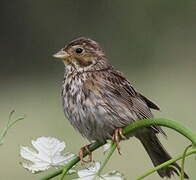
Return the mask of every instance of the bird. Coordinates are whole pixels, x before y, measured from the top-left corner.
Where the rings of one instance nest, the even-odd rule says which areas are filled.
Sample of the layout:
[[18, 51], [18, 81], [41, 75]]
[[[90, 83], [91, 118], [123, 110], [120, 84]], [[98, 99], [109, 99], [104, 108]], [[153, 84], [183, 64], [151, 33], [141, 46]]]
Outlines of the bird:
[[[90, 38], [81, 37], [72, 41], [66, 45], [59, 51], [52, 56], [63, 61], [64, 65], [64, 75], [61, 94], [64, 113], [71, 124], [79, 133], [91, 142], [96, 141], [102, 143], [111, 140], [116, 143], [120, 153], [119, 140], [128, 139], [129, 137], [123, 135], [122, 128], [130, 124], [144, 119], [153, 118], [152, 109], [156, 110], [160, 110], [159, 106], [150, 100], [135, 89], [130, 81], [125, 77], [123, 73], [118, 70], [111, 64], [106, 56], [104, 51], [98, 43]], [[159, 133], [166, 136], [165, 132], [158, 126], [152, 126], [150, 127], [146, 127], [139, 130], [131, 136], [135, 136], [141, 142], [155, 167], [171, 159], [171, 157], [161, 143], [157, 136]], [[165, 177], [170, 178], [175, 174], [180, 175], [176, 169], [181, 170], [180, 166], [175, 162], [169, 167], [165, 167], [157, 171], [161, 178]], [[87, 145], [80, 149], [79, 156], [82, 161], [84, 151], [91, 153]], [[188, 175], [184, 172], [184, 178], [189, 179]], [[92, 157], [90, 159], [91, 162]]]

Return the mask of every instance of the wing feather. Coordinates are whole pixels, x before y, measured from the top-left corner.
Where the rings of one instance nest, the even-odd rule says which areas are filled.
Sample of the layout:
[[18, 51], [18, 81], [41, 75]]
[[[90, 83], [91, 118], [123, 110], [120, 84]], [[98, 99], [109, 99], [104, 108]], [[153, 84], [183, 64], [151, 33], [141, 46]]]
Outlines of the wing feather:
[[[99, 82], [99, 87], [104, 89], [104, 93], [103, 97], [107, 104], [107, 106], [113, 114], [117, 117], [125, 120], [131, 122], [143, 119], [149, 118], [153, 118], [153, 115], [150, 109], [150, 108], [154, 109], [159, 110], [159, 107], [151, 101], [136, 91], [128, 80], [124, 77], [122, 73], [118, 71], [113, 69], [110, 69], [104, 72], [103, 71], [102, 78], [101, 76]], [[134, 120], [133, 116], [128, 120], [129, 119], [124, 119], [120, 113], [119, 115], [116, 104], [118, 104], [122, 106], [132, 113], [136, 114], [137, 118], [135, 119]], [[160, 132], [165, 135], [164, 131], [159, 127], [154, 126], [150, 127], [156, 132]]]

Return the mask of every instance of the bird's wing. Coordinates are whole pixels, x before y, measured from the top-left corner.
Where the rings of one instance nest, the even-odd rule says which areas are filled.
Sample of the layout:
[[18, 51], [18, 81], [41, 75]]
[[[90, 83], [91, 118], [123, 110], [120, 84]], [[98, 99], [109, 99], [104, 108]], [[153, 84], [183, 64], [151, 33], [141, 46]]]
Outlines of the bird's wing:
[[[136, 119], [132, 119], [131, 122], [135, 121], [148, 118], [153, 118], [153, 115], [150, 109], [150, 108], [158, 110], [160, 108], [148, 99], [136, 91], [128, 80], [124, 77], [122, 73], [118, 71], [113, 69], [110, 69], [102, 73], [102, 75], [99, 79], [99, 84], [98, 86], [103, 90], [100, 92], [105, 92], [102, 95], [105, 101], [110, 108], [110, 111], [114, 113], [115, 115], [118, 114], [118, 116], [122, 116], [118, 113], [118, 104], [132, 113], [136, 114]], [[157, 132], [161, 132], [165, 134], [161, 128], [153, 126], [152, 128]]]
[[125, 105], [127, 107], [132, 111], [136, 112], [139, 117], [142, 118], [152, 118], [153, 116], [149, 108], [153, 106], [148, 106], [149, 102], [152, 102], [143, 97], [136, 91], [128, 80], [124, 77], [122, 73], [113, 69], [106, 71], [107, 75], [102, 77], [103, 78], [102, 83], [108, 95], [115, 95], [111, 97], [113, 97], [117, 99], [117, 101], [123, 102]]
[[139, 92], [139, 94], [141, 97], [146, 103], [149, 108], [156, 110], [160, 110], [159, 106], [154, 103], [150, 100], [141, 94]]

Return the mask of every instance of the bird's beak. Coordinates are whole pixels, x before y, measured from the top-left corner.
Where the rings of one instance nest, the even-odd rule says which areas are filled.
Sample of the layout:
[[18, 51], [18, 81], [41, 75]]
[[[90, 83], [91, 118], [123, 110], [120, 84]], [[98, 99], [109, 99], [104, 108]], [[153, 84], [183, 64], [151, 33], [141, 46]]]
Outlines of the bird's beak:
[[66, 51], [62, 50], [60, 50], [60, 51], [53, 55], [53, 57], [61, 59], [65, 59], [70, 56]]

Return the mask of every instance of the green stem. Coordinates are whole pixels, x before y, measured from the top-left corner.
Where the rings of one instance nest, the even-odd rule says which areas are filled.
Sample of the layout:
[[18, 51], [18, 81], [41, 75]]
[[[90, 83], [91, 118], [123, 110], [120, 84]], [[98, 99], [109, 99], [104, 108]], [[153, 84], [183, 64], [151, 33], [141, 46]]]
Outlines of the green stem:
[[181, 173], [180, 171], [181, 176], [181, 180], [184, 180], [184, 167], [186, 155], [189, 148], [193, 146], [191, 145], [189, 145], [189, 146], [185, 148], [182, 159], [181, 168]]
[[161, 118], [155, 118], [153, 119], [147, 119], [141, 120], [125, 127], [124, 129], [123, 127], [123, 133], [126, 134], [124, 135], [133, 133], [142, 127], [148, 127], [154, 125], [162, 126], [170, 128], [178, 132], [190, 140], [193, 144], [194, 145], [196, 145], [196, 133], [192, 131], [180, 123], [175, 121], [165, 119]]
[[60, 180], [63, 180], [67, 172], [65, 168], [64, 167], [62, 174], [60, 178]]
[[[173, 129], [189, 139], [192, 143], [194, 145], [196, 145], [196, 133], [193, 132], [189, 129], [185, 127], [185, 126], [178, 122], [161, 118], [157, 118], [153, 119], [147, 119], [141, 120], [137, 122], [131, 124], [123, 128], [123, 135], [132, 134], [138, 130], [144, 127], [149, 127], [153, 125], [160, 126], [164, 126]], [[74, 166], [74, 165], [80, 161], [79, 157], [77, 157], [75, 158], [67, 164], [65, 165], [63, 169], [59, 170], [44, 177], [40, 180], [47, 180], [57, 176], [63, 172], [63, 170], [64, 168], [64, 173], [68, 173], [66, 172]], [[91, 144], [89, 149], [92, 152], [97, 149], [101, 146], [105, 144], [103, 142], [103, 144], [96, 142], [92, 144]], [[84, 156], [85, 156], [89, 153], [85, 153]]]
[[[156, 168], [151, 169], [141, 176], [136, 179], [136, 180], [140, 180], [146, 177], [160, 169], [169, 165], [183, 158], [184, 154], [184, 153], [180, 155], [165, 162], [160, 165], [155, 167]], [[196, 149], [193, 149], [186, 153], [186, 157], [192, 155], [190, 154], [194, 154], [196, 153]]]
[[99, 177], [101, 173], [107, 163], [111, 157], [115, 150], [117, 146], [117, 144], [115, 143], [113, 143], [107, 155], [106, 159], [105, 159], [97, 173], [97, 174]]
[[171, 164], [167, 166], [167, 167], [172, 169], [176, 171], [176, 173], [180, 175], [181, 172], [180, 171], [178, 168]]
[[0, 145], [4, 144], [3, 143], [4, 138], [6, 135], [9, 129], [15, 124], [19, 121], [24, 119], [24, 117], [21, 117], [13, 121], [11, 121], [11, 118], [13, 114], [15, 111], [11, 111], [10, 116], [9, 114], [9, 118], [6, 125], [3, 129], [0, 134]]

